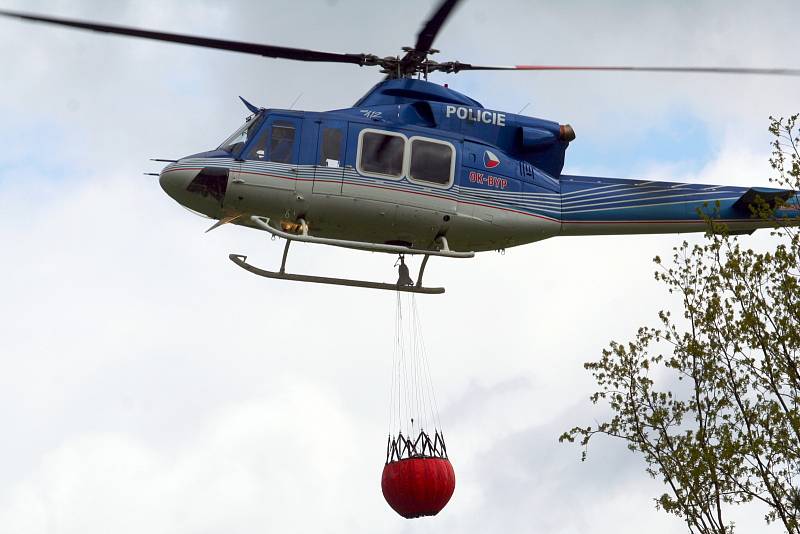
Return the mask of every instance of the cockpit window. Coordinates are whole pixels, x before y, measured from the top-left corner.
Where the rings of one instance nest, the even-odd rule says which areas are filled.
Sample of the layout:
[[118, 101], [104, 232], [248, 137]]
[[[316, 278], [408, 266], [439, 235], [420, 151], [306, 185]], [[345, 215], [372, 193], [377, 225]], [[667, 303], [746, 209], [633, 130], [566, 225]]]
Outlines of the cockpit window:
[[235, 153], [243, 147], [247, 142], [249, 138], [257, 132], [258, 126], [261, 122], [260, 117], [252, 116], [248, 118], [247, 122], [238, 129], [218, 147], [219, 149], [233, 153]]

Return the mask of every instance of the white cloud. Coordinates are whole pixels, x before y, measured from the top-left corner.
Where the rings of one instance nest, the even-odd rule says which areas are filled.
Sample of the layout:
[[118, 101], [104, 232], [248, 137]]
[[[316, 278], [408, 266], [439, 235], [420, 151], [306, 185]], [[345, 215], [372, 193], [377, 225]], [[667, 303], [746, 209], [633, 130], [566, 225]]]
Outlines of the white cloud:
[[[0, 518], [7, 532], [142, 532], [223, 532], [251, 530], [255, 526], [269, 530], [297, 531], [315, 527], [319, 517], [344, 525], [357, 523], [362, 500], [375, 501], [368, 516], [377, 517], [384, 511], [373, 495], [375, 461], [368, 468], [359, 456], [358, 433], [335, 397], [323, 393], [324, 388], [294, 376], [287, 383], [268, 389], [263, 396], [222, 408], [195, 431], [191, 443], [173, 448], [155, 447], [128, 433], [90, 433], [68, 440], [45, 454], [33, 473], [11, 488], [10, 497], [0, 505]], [[343, 494], [341, 484], [343, 478], [360, 482]], [[311, 428], [317, 439], [308, 439]]]

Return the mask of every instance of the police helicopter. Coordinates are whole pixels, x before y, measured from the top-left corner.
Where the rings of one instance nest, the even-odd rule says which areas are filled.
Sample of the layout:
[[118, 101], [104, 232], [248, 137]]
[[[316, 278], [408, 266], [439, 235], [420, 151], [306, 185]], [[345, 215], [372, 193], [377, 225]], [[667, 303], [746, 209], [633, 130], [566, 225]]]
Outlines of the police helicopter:
[[[341, 63], [379, 68], [385, 77], [349, 108], [320, 112], [260, 108], [242, 99], [250, 114], [244, 124], [216, 148], [175, 160], [158, 160], [169, 164], [157, 175], [164, 191], [183, 206], [217, 221], [209, 230], [228, 223], [254, 228], [286, 241], [280, 268], [276, 272], [252, 266], [244, 255], [230, 254], [230, 259], [245, 270], [269, 278], [421, 293], [444, 293], [444, 288], [422, 286], [423, 273], [429, 257], [472, 258], [476, 252], [503, 249], [562, 235], [593, 235], [695, 232], [707, 229], [699, 210], [714, 206], [716, 217], [734, 233], [747, 233], [773, 225], [773, 221], [753, 217], [751, 206], [762, 201], [779, 204], [778, 217], [797, 216], [800, 198], [795, 191], [767, 188], [664, 182], [562, 174], [567, 147], [576, 137], [571, 125], [486, 108], [468, 96], [426, 80], [431, 72], [454, 73], [465, 71], [629, 71], [778, 75], [799, 76], [800, 69], [531, 65], [499, 66], [433, 60], [435, 38], [460, 0], [441, 1], [418, 34], [414, 46], [402, 48], [404, 54], [384, 57], [362, 53], [337, 53], [201, 37], [1, 10], [0, 15], [80, 29], [300, 61]], [[285, 270], [289, 248], [293, 241], [399, 255], [399, 281], [387, 283], [289, 273]], [[423, 255], [417, 279], [412, 281], [404, 255]]]

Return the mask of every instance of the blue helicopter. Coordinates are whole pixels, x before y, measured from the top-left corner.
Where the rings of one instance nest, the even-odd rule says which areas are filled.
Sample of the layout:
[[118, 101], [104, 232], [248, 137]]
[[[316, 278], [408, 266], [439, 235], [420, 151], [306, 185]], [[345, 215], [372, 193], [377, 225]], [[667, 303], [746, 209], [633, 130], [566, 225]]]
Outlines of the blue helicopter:
[[[170, 161], [159, 175], [162, 189], [184, 207], [218, 221], [209, 230], [228, 224], [248, 226], [287, 240], [279, 270], [270, 271], [248, 264], [246, 255], [230, 254], [230, 259], [244, 269], [269, 278], [421, 293], [444, 293], [444, 287], [423, 287], [422, 278], [429, 257], [472, 258], [476, 252], [503, 249], [562, 235], [590, 235], [700, 232], [708, 228], [701, 211], [710, 212], [733, 233], [747, 233], [774, 225], [774, 221], [754, 217], [752, 207], [761, 202], [779, 205], [778, 218], [800, 215], [800, 195], [790, 190], [634, 180], [562, 174], [566, 151], [576, 134], [570, 125], [485, 108], [479, 102], [448, 87], [426, 81], [429, 73], [472, 71], [631, 71], [782, 75], [800, 76], [800, 69], [528, 65], [498, 66], [433, 61], [433, 41], [460, 0], [443, 0], [418, 34], [415, 46], [403, 48], [403, 55], [380, 57], [373, 54], [345, 54], [207, 38], [0, 10], [0, 15], [74, 28], [301, 61], [344, 63], [379, 67], [386, 77], [351, 107], [323, 113], [259, 108], [242, 99], [250, 114], [244, 124], [215, 149]], [[285, 266], [292, 241], [329, 245], [399, 255], [399, 278], [396, 284], [288, 273]], [[411, 279], [404, 255], [423, 255], [417, 281]]]

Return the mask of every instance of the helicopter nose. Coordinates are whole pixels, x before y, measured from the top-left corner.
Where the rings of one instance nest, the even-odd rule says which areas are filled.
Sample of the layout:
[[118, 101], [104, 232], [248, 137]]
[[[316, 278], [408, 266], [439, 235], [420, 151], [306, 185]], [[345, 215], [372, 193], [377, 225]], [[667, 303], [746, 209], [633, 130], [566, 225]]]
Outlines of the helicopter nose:
[[181, 192], [186, 191], [186, 186], [189, 185], [189, 178], [179, 171], [171, 171], [168, 167], [162, 171], [158, 179], [158, 182], [165, 193], [180, 202]]
[[222, 207], [227, 187], [228, 175], [228, 168], [204, 167], [200, 171], [196, 168], [176, 168], [171, 165], [162, 170], [159, 180], [162, 189], [172, 198], [180, 204], [193, 211], [212, 217], [217, 217]]
[[164, 192], [177, 201], [182, 204], [186, 201], [187, 187], [191, 180], [190, 173], [184, 171], [172, 170], [168, 166], [160, 173], [159, 183]]

